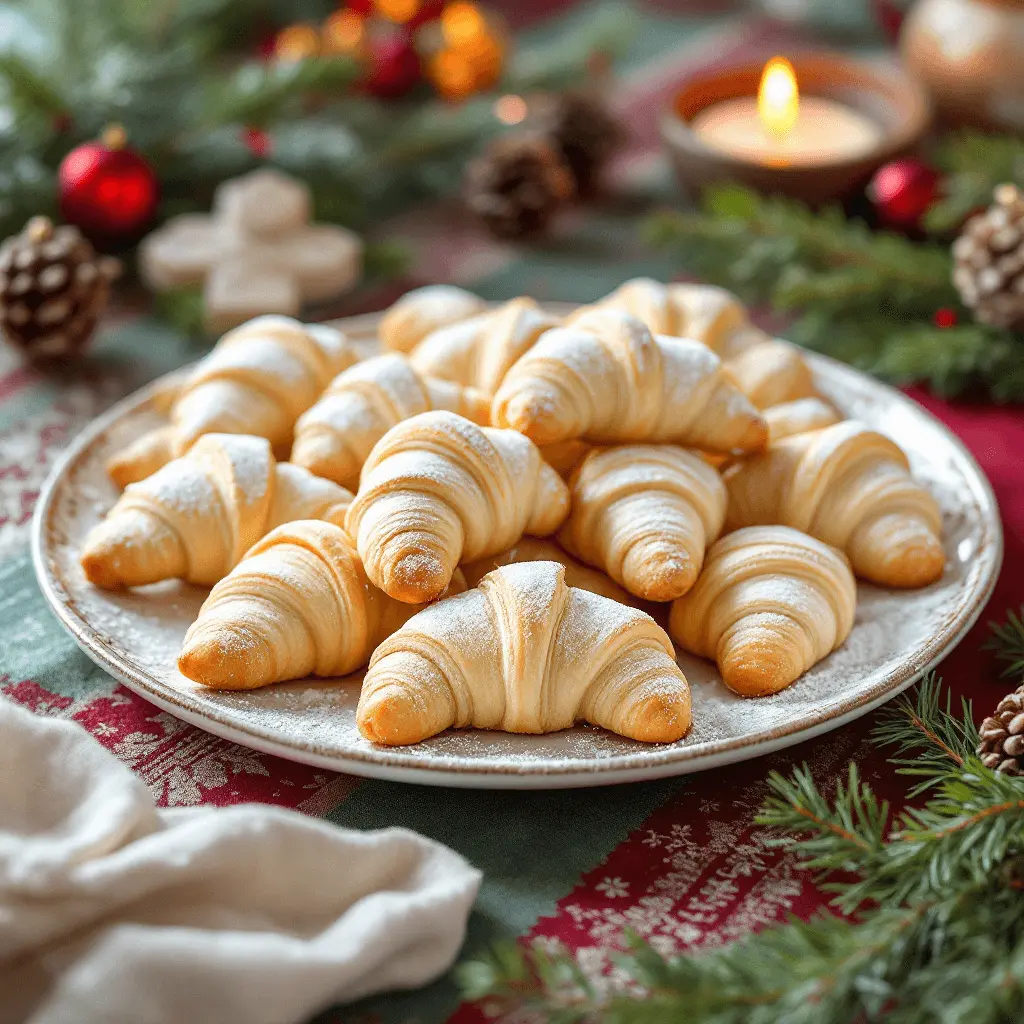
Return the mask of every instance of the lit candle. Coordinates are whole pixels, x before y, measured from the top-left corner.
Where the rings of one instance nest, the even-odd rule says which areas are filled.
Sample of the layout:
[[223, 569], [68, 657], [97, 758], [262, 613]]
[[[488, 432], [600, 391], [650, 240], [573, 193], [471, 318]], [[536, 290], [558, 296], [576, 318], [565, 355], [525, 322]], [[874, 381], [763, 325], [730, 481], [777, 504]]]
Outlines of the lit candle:
[[882, 137], [881, 128], [876, 122], [844, 104], [816, 96], [800, 96], [792, 66], [786, 58], [775, 57], [765, 66], [757, 97], [738, 97], [715, 103], [701, 110], [692, 120], [691, 129], [706, 145], [737, 157], [771, 166], [816, 166], [862, 157], [874, 149]]

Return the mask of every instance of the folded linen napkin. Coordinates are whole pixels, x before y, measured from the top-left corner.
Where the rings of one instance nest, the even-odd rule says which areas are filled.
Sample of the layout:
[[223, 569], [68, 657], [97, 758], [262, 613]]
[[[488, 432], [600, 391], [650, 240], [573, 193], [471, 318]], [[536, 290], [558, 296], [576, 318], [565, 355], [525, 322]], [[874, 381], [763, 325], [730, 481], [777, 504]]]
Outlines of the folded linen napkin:
[[451, 850], [401, 828], [365, 833], [343, 830], [291, 811], [255, 804], [223, 808], [157, 809], [143, 783], [75, 723], [38, 717], [0, 697], [0, 1023], [73, 1024], [290, 1024], [304, 1020], [324, 1006], [395, 988], [413, 988], [432, 980], [450, 966], [459, 950], [480, 874]]

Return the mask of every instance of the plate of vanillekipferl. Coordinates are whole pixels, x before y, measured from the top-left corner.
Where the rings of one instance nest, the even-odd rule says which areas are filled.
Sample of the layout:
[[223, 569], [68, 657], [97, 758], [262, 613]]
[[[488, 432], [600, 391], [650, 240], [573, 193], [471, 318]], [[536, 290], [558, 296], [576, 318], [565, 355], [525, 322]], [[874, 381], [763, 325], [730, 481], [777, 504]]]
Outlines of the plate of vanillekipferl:
[[764, 334], [732, 295], [713, 287], [636, 279], [590, 307], [541, 306], [526, 297], [491, 306], [461, 289], [437, 286], [411, 292], [384, 313], [322, 326], [263, 316], [227, 333], [203, 360], [122, 402], [83, 433], [54, 472], [38, 504], [33, 549], [41, 586], [56, 613], [91, 658], [151, 702], [207, 730], [266, 752], [361, 775], [446, 785], [525, 788], [593, 785], [685, 773], [738, 761], [809, 738], [863, 714], [906, 687], [952, 648], [980, 614], [996, 578], [1003, 552], [998, 512], [990, 487], [968, 452], [941, 424], [904, 396], [857, 371]]

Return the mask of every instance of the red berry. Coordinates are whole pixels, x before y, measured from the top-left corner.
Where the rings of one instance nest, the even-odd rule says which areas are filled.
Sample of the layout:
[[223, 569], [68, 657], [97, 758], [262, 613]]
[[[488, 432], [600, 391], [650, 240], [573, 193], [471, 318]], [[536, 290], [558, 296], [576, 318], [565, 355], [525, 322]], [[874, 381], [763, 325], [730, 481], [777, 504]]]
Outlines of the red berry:
[[272, 151], [272, 140], [266, 132], [258, 128], [248, 127], [241, 130], [241, 138], [245, 146], [259, 159], [266, 159]]
[[948, 307], [937, 309], [932, 318], [934, 325], [944, 329], [956, 326], [958, 322], [958, 315], [954, 309]]
[[258, 35], [255, 44], [255, 53], [258, 59], [268, 61], [274, 57], [277, 38], [277, 33], [275, 29], [267, 28]]

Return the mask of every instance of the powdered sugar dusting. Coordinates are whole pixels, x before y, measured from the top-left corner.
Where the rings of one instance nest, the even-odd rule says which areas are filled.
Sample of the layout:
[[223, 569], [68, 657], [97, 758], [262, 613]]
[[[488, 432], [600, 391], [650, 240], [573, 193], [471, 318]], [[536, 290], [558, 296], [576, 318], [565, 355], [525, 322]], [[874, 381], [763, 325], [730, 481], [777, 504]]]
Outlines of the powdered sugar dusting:
[[[50, 503], [43, 502], [41, 561], [50, 586], [69, 617], [90, 636], [98, 657], [114, 662], [133, 686], [161, 702], [261, 746], [272, 746], [297, 758], [327, 759], [347, 771], [416, 769], [424, 782], [446, 771], [445, 782], [475, 781], [490, 785], [529, 784], [529, 776], [559, 786], [567, 776], [601, 783], [604, 771], [682, 772], [718, 750], [725, 758], [748, 753], [752, 745], [815, 725], [895, 691], [913, 672], [939, 655], [984, 597], [998, 563], [998, 526], [989, 494], [973, 463], [933, 420], [907, 400], [850, 369], [809, 354], [818, 387], [842, 411], [899, 440], [909, 455], [914, 474], [934, 494], [942, 510], [947, 569], [940, 583], [909, 595], [859, 584], [856, 625], [847, 642], [788, 689], [768, 699], [742, 700], [722, 686], [712, 663], [684, 655], [677, 657], [692, 689], [694, 727], [680, 744], [651, 747], [584, 726], [545, 737], [471, 731], [446, 733], [406, 750], [377, 749], [359, 736], [354, 720], [360, 676], [339, 680], [305, 680], [248, 693], [208, 692], [178, 675], [174, 659], [206, 591], [172, 582], [117, 595], [98, 591], [86, 583], [76, 562], [82, 539], [117, 496], [103, 469], [104, 459], [141, 433], [164, 422], [148, 407], [121, 412], [109, 429], [101, 424], [82, 435], [79, 452], [63, 471]], [[357, 344], [374, 336], [376, 320], [368, 319], [350, 333]]]

